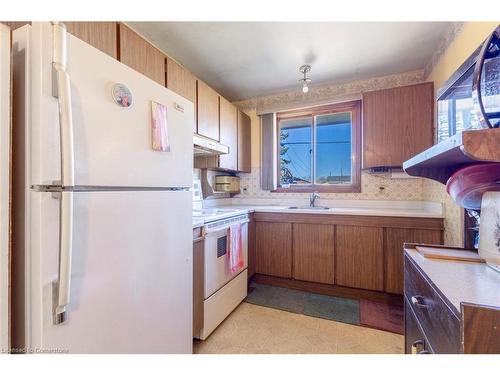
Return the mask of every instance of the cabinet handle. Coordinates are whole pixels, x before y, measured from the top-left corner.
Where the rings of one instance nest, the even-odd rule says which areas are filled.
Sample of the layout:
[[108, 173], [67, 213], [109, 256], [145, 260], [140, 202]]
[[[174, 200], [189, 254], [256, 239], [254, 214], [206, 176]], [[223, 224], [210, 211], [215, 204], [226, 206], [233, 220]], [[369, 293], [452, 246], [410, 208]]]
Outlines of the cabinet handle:
[[422, 349], [424, 345], [424, 341], [422, 340], [415, 340], [411, 346], [411, 354], [418, 354], [421, 353], [417, 350], [419, 350], [419, 346], [422, 346]]
[[421, 296], [412, 296], [411, 299], [412, 304], [417, 307], [420, 308], [425, 308], [429, 307], [424, 303], [424, 298]]

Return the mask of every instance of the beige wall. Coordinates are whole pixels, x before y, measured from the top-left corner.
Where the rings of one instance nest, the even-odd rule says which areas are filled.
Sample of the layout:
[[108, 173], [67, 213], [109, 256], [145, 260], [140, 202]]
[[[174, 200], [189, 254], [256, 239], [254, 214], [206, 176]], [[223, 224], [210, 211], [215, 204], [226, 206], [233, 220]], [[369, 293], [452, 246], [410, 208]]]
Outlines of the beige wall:
[[[437, 61], [426, 78], [429, 81], [434, 81], [434, 85], [436, 90], [440, 88], [443, 84], [470, 55], [493, 30], [498, 24], [498, 22], [467, 22]], [[437, 201], [443, 203], [445, 219], [445, 244], [451, 246], [463, 246], [463, 218], [464, 212], [449, 196], [444, 185], [427, 179], [424, 184], [424, 192], [423, 196], [424, 200]]]
[[439, 59], [425, 80], [434, 81], [436, 90], [443, 84], [470, 55], [493, 30], [498, 24], [498, 22], [467, 22]]
[[[282, 93], [271, 97], [259, 98], [235, 104], [244, 110], [251, 117], [252, 163], [252, 171], [248, 174], [241, 174], [241, 184], [244, 191], [237, 197], [244, 198], [289, 199], [303, 199], [308, 197], [309, 193], [274, 193], [260, 189], [260, 120], [254, 105], [259, 102], [267, 102], [274, 106], [276, 102], [281, 106], [297, 105], [297, 107], [314, 104], [308, 97], [309, 102], [297, 103], [298, 98], [288, 93]], [[381, 176], [374, 176], [363, 172], [361, 178], [361, 193], [322, 193], [321, 198], [326, 199], [348, 199], [381, 200], [417, 201], [423, 200], [423, 187], [424, 181], [420, 179], [392, 179]], [[360, 98], [364, 90], [372, 90], [405, 85], [422, 81], [423, 73], [416, 71], [376, 78], [337, 85], [327, 86], [321, 88], [326, 94], [312, 92], [317, 95], [317, 103], [323, 103], [329, 100], [333, 102], [344, 101], [346, 92], [350, 96]]]

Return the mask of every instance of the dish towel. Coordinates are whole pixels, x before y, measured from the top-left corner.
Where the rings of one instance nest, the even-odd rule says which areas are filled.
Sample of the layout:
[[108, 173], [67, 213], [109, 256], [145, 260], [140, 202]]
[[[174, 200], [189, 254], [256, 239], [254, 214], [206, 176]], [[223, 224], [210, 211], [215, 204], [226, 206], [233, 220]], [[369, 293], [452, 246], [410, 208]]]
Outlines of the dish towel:
[[240, 223], [236, 223], [231, 225], [228, 229], [229, 247], [228, 251], [229, 255], [229, 261], [230, 271], [232, 275], [244, 267], [244, 260], [242, 240], [242, 229]]

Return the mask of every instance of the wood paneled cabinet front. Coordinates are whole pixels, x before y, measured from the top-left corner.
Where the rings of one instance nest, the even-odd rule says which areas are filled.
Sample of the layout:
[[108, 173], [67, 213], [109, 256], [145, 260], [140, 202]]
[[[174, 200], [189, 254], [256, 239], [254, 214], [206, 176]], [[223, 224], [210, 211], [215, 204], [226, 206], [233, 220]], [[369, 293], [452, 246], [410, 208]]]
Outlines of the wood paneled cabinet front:
[[219, 167], [225, 169], [236, 171], [238, 170], [238, 122], [237, 124], [238, 116], [238, 110], [233, 104], [223, 97], [220, 97], [220, 142], [229, 147], [229, 154], [219, 156]]
[[193, 131], [196, 132], [196, 79], [194, 75], [182, 66], [173, 60], [167, 57], [165, 62], [166, 66], [166, 84], [167, 88], [191, 101], [195, 106], [195, 115], [193, 123]]
[[159, 50], [145, 40], [134, 31], [128, 27], [121, 23], [119, 25], [119, 60], [123, 63], [162, 85], [165, 86], [165, 55]]
[[395, 294], [403, 294], [403, 243], [442, 244], [443, 220], [432, 218], [412, 218], [300, 214], [270, 213], [253, 213], [255, 222], [255, 234], [252, 234], [252, 246], [251, 255], [253, 266], [251, 273], [288, 278], [303, 281], [385, 292]]
[[429, 147], [433, 145], [433, 82], [367, 92], [363, 94], [363, 160], [362, 167], [366, 169], [374, 167], [385, 166], [400, 167], [403, 162]]
[[64, 22], [68, 32], [112, 57], [116, 59], [118, 55], [117, 40], [117, 22]]
[[197, 80], [197, 133], [203, 136], [219, 141], [219, 94], [201, 80]]
[[287, 278], [291, 278], [292, 274], [292, 225], [289, 223], [280, 223], [256, 222], [255, 255], [255, 272], [261, 274]]
[[293, 223], [293, 279], [314, 282], [329, 284], [334, 284], [335, 250], [335, 229], [333, 225], [304, 224], [300, 223]]
[[383, 232], [383, 228], [375, 227], [350, 226], [338, 225], [336, 232], [336, 249], [337, 253], [336, 272], [336, 276], [337, 284], [349, 287], [382, 291], [384, 286]]
[[404, 243], [421, 243], [438, 245], [442, 244], [442, 231], [438, 230], [405, 228], [386, 228], [384, 241], [385, 245], [384, 260], [385, 265], [384, 282], [384, 290], [390, 293], [403, 294], [404, 290], [404, 283], [403, 262], [404, 264], [403, 247]]
[[251, 121], [250, 117], [243, 112], [238, 110], [238, 171], [242, 172], [251, 173]]

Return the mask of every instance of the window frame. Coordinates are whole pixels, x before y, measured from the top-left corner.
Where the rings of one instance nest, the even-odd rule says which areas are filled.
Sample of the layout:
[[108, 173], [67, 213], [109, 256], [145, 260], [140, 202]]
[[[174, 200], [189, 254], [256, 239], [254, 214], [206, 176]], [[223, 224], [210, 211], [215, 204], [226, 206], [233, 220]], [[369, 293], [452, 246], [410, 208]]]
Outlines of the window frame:
[[[305, 193], [314, 192], [347, 193], [357, 193], [361, 192], [361, 100], [352, 101], [318, 106], [276, 113], [276, 128], [277, 150], [275, 160], [277, 167], [277, 177], [278, 187], [273, 192]], [[351, 156], [352, 160], [351, 169], [352, 183], [348, 185], [320, 184], [315, 184], [315, 174], [316, 160], [314, 160], [317, 153], [313, 152], [311, 167], [312, 169], [312, 183], [309, 185], [292, 185], [287, 188], [280, 187], [280, 158], [279, 154], [280, 146], [280, 121], [285, 120], [296, 119], [312, 117], [312, 135], [313, 149], [316, 150], [316, 137], [315, 116], [329, 114], [340, 113], [342, 112], [351, 112]]]

